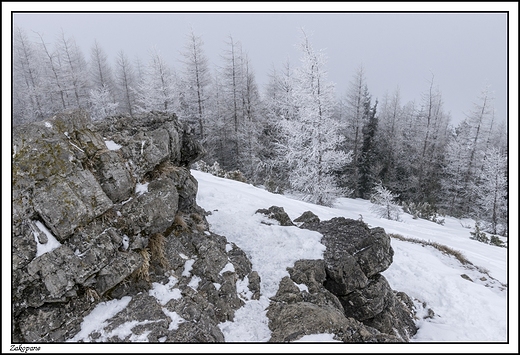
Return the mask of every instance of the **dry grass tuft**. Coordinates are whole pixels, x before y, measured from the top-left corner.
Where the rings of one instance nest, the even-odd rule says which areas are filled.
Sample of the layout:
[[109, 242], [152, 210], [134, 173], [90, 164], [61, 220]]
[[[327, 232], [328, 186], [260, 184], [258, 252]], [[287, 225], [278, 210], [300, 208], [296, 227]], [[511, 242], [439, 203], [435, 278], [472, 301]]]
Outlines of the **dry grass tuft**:
[[169, 263], [165, 255], [165, 239], [164, 234], [158, 233], [151, 236], [149, 240], [148, 247], [150, 250], [152, 259], [158, 261], [161, 266], [165, 269], [169, 269]]
[[143, 263], [139, 268], [134, 271], [133, 275], [136, 279], [140, 279], [148, 281], [150, 281], [149, 275], [150, 259], [150, 253], [149, 251], [146, 247], [145, 249], [141, 249], [139, 252], [143, 259]]
[[179, 229], [184, 230], [189, 230], [189, 227], [185, 220], [183, 215], [180, 213], [178, 213], [175, 217], [174, 221], [174, 225]]
[[85, 293], [88, 299], [90, 299], [90, 302], [94, 302], [96, 300], [100, 300], [100, 297], [96, 290], [92, 288], [88, 287], [87, 286]]
[[445, 254], [454, 256], [458, 261], [464, 265], [474, 265], [470, 261], [466, 259], [464, 255], [460, 252], [445, 245], [440, 244], [436, 242], [425, 241], [420, 239], [414, 238], [408, 238], [403, 236], [399, 234], [387, 234], [392, 238], [397, 239], [403, 241], [410, 242], [423, 245], [424, 246], [431, 246]]

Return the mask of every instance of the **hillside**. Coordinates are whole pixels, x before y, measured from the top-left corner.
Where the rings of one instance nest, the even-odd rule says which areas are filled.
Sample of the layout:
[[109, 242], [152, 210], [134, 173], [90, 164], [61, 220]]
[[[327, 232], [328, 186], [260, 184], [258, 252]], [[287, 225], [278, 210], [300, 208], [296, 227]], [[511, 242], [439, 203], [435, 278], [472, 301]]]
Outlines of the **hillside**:
[[[243, 249], [250, 258], [262, 281], [261, 286], [264, 294], [259, 301], [249, 301], [237, 314], [237, 319], [220, 326], [228, 340], [262, 341], [269, 337], [264, 307], [269, 302], [265, 299], [275, 292], [280, 279], [289, 273], [284, 269], [300, 258], [320, 258], [322, 247], [317, 237], [295, 227], [285, 227], [262, 224], [262, 216], [255, 214], [256, 210], [274, 205], [283, 207], [292, 220], [309, 210], [325, 220], [340, 216], [355, 219], [361, 218], [372, 227], [381, 226], [389, 233], [399, 234], [405, 237], [439, 243], [461, 252], [473, 265], [462, 265], [456, 258], [431, 247], [392, 238], [392, 246], [395, 252], [393, 264], [383, 273], [393, 289], [406, 292], [414, 300], [421, 319], [416, 320], [419, 330], [412, 342], [505, 342], [507, 338], [507, 249], [481, 243], [469, 238], [474, 222], [446, 217], [444, 226], [421, 219], [414, 220], [410, 215], [403, 214], [402, 223], [378, 218], [370, 211], [370, 201], [342, 198], [331, 208], [306, 203], [281, 195], [276, 195], [244, 183], [219, 178], [192, 169], [192, 173], [199, 183], [197, 203], [212, 214], [207, 217], [212, 232], [224, 235]], [[434, 316], [428, 317], [428, 308], [433, 311]]]

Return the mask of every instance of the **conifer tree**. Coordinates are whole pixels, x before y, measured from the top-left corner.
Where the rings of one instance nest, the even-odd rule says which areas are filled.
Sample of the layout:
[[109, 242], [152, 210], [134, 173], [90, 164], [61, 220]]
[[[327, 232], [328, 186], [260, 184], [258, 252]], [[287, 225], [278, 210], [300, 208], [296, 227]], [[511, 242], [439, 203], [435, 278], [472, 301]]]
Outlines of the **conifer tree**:
[[304, 198], [310, 202], [325, 205], [331, 205], [335, 198], [344, 194], [346, 192], [338, 187], [333, 171], [352, 160], [351, 155], [338, 149], [343, 139], [338, 132], [338, 122], [333, 119], [333, 110], [335, 102], [334, 87], [332, 83], [327, 81], [326, 60], [322, 51], [316, 52], [312, 47], [304, 32], [300, 44], [301, 56], [301, 66], [297, 68], [295, 75], [294, 100], [297, 110], [295, 120], [283, 121], [286, 137], [285, 156], [290, 167], [289, 181], [293, 189], [304, 194]]

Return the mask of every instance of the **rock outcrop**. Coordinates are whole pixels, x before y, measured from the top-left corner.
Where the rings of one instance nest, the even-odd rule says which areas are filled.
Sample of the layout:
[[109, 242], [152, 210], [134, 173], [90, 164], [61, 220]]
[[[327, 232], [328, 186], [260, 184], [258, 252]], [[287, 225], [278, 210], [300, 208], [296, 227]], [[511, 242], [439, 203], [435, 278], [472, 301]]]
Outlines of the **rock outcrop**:
[[[234, 320], [235, 311], [247, 301], [260, 299], [260, 277], [243, 251], [224, 237], [210, 232], [205, 211], [196, 204], [198, 184], [190, 172], [189, 166], [204, 155], [204, 149], [178, 121], [175, 115], [152, 113], [136, 117], [111, 117], [94, 123], [82, 110], [60, 114], [43, 121], [14, 127], [12, 149], [12, 285], [13, 343], [74, 342], [225, 342], [219, 323]], [[322, 243], [326, 246], [324, 260], [299, 260], [288, 272], [267, 310], [273, 342], [286, 342], [298, 339], [307, 334], [328, 333], [345, 342], [406, 342], [416, 330], [412, 318], [414, 305], [405, 294], [393, 291], [381, 274], [392, 262], [390, 239], [381, 228], [370, 229], [362, 222], [339, 218], [324, 222], [308, 211], [293, 222], [280, 206], [257, 211], [265, 215], [264, 223], [312, 229], [323, 235]]]
[[[189, 166], [204, 154], [203, 149], [179, 123], [174, 115], [152, 113], [138, 117], [111, 117], [99, 122], [92, 122], [84, 112], [76, 111], [57, 115], [45, 121], [17, 126], [13, 128], [12, 220], [13, 288], [12, 292], [13, 318], [13, 342], [115, 341], [204, 342], [224, 341], [224, 336], [216, 324], [233, 318], [235, 310], [244, 305], [245, 296], [237, 292], [237, 282], [245, 283], [254, 297], [259, 298], [260, 280], [243, 251], [223, 237], [209, 232], [204, 211], [196, 205], [197, 182], [190, 173]], [[102, 331], [93, 332], [87, 325], [97, 321], [93, 314], [98, 315]], [[119, 311], [112, 315], [102, 311], [120, 307]]]
[[320, 221], [318, 217], [310, 212], [306, 212], [294, 222], [301, 223], [300, 227], [317, 231], [323, 235], [321, 243], [325, 245], [324, 260], [301, 260], [295, 263], [294, 267], [288, 269], [290, 276], [283, 279], [277, 293], [268, 309], [269, 326], [272, 332], [271, 341], [280, 342], [294, 341], [305, 335], [324, 333], [334, 334], [336, 339], [346, 342], [407, 342], [417, 331], [414, 320], [414, 304], [405, 293], [393, 291], [382, 274], [392, 263], [393, 251], [390, 244], [390, 238], [382, 228], [369, 229], [365, 222], [336, 217], [328, 221]]

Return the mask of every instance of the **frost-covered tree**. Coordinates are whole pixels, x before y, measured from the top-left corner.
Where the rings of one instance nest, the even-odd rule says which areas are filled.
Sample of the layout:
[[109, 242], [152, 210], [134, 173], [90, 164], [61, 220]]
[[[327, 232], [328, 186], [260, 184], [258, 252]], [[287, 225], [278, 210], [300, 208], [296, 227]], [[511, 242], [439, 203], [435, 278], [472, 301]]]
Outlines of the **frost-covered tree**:
[[376, 136], [377, 146], [382, 154], [379, 155], [379, 170], [378, 175], [383, 184], [391, 190], [401, 194], [407, 189], [407, 184], [405, 170], [409, 163], [406, 157], [405, 153], [408, 143], [405, 137], [409, 127], [407, 124], [411, 115], [409, 105], [407, 109], [401, 105], [400, 89], [397, 87], [391, 95], [387, 94], [384, 96], [378, 111], [378, 128]]
[[115, 85], [111, 66], [108, 62], [107, 55], [96, 40], [91, 48], [91, 56], [89, 64], [90, 86], [89, 97], [90, 111], [92, 119], [96, 120], [104, 118], [117, 112], [119, 105], [115, 98]]
[[223, 168], [227, 170], [241, 170], [250, 178], [255, 178], [260, 164], [258, 156], [259, 147], [258, 138], [262, 126], [261, 115], [261, 102], [254, 74], [247, 54], [243, 52], [240, 42], [236, 41], [230, 36], [222, 56], [223, 64], [217, 71], [212, 91], [213, 95], [210, 106], [211, 114], [208, 118], [208, 132], [206, 142], [208, 151], [213, 152], [213, 158], [219, 161]]
[[478, 101], [466, 119], [459, 124], [446, 147], [443, 183], [444, 199], [449, 209], [449, 213], [456, 216], [477, 216], [479, 212], [476, 203], [477, 197], [473, 188], [477, 183], [484, 161], [486, 146], [493, 146], [487, 139], [492, 136], [491, 125], [493, 119], [492, 98], [487, 88], [482, 91]]
[[114, 102], [113, 96], [110, 90], [106, 87], [100, 87], [102, 88], [90, 89], [90, 112], [92, 120], [100, 120], [117, 113], [119, 104], [116, 102]]
[[338, 149], [343, 140], [338, 131], [338, 122], [332, 117], [335, 102], [334, 85], [327, 81], [326, 60], [324, 53], [313, 49], [304, 32], [299, 47], [302, 55], [301, 60], [301, 66], [296, 69], [294, 87], [293, 98], [297, 111], [295, 119], [282, 121], [286, 135], [285, 146], [285, 158], [290, 167], [289, 181], [292, 188], [304, 194], [304, 198], [310, 202], [329, 206], [338, 196], [344, 195], [345, 191], [338, 187], [334, 174], [335, 170], [352, 160], [352, 155]]
[[400, 220], [401, 208], [400, 206], [396, 204], [395, 200], [398, 196], [387, 189], [379, 182], [375, 187], [372, 195], [370, 200], [373, 204], [371, 207], [371, 211], [375, 213], [378, 217], [398, 221]]
[[52, 50], [45, 41], [42, 35], [38, 33], [40, 41], [39, 43], [42, 50], [43, 63], [45, 70], [44, 77], [45, 75], [45, 86], [44, 90], [49, 96], [48, 104], [52, 113], [67, 109], [68, 105], [68, 95], [65, 82], [62, 74], [61, 63], [59, 58], [59, 54], [57, 50]]
[[293, 74], [293, 70], [288, 59], [283, 65], [282, 70], [278, 71], [273, 67], [269, 75], [269, 80], [264, 94], [263, 103], [265, 122], [264, 127], [260, 136], [261, 150], [259, 154], [264, 165], [262, 178], [266, 187], [272, 192], [280, 193], [288, 188], [288, 179], [289, 167], [283, 158], [284, 151], [278, 148], [286, 146], [283, 123], [283, 121], [295, 121], [296, 107], [293, 98], [294, 79]]
[[108, 61], [108, 58], [105, 52], [96, 39], [91, 49], [91, 53], [89, 65], [89, 69], [90, 81], [91, 87], [96, 89], [101, 88], [105, 88], [111, 91], [115, 90], [114, 89], [114, 81], [113, 76], [112, 69]]
[[449, 117], [443, 110], [442, 96], [439, 90], [434, 87], [434, 78], [432, 74], [429, 89], [423, 96], [422, 105], [417, 117], [416, 124], [416, 138], [414, 142], [417, 146], [417, 152], [413, 174], [414, 178], [412, 181], [416, 193], [414, 199], [424, 202], [429, 202], [435, 205], [438, 199], [437, 192], [440, 187], [441, 172], [442, 162], [447, 135], [447, 129], [449, 121]]
[[178, 99], [176, 87], [176, 79], [175, 74], [170, 68], [167, 63], [155, 46], [150, 53], [150, 58], [148, 64], [138, 85], [137, 92], [137, 107], [140, 112], [148, 112], [153, 110], [167, 112], [176, 112], [178, 107]]
[[88, 79], [88, 71], [86, 62], [83, 54], [72, 37], [66, 39], [64, 32], [62, 31], [57, 43], [58, 59], [59, 70], [61, 74], [61, 76], [69, 102], [69, 107], [82, 108], [86, 108], [89, 96], [88, 88], [89, 84]]
[[47, 103], [48, 99], [45, 95], [45, 78], [43, 64], [37, 47], [28, 38], [27, 34], [21, 28], [17, 27], [13, 33], [13, 101], [13, 121], [18, 122], [24, 122], [42, 118], [49, 113], [47, 109]]
[[[494, 234], [499, 233], [499, 225], [502, 224], [502, 229], [506, 229], [507, 221], [508, 185], [507, 170], [507, 156], [495, 148], [489, 148], [485, 153], [482, 168], [479, 173], [479, 178], [474, 187], [476, 199], [482, 219], [489, 221], [491, 225], [490, 232]], [[501, 231], [503, 235], [504, 230]]]
[[359, 177], [358, 163], [361, 152], [361, 147], [363, 140], [362, 130], [368, 118], [365, 114], [365, 106], [370, 97], [368, 93], [365, 74], [362, 66], [360, 66], [349, 84], [346, 94], [339, 104], [338, 118], [341, 124], [341, 133], [345, 138], [343, 148], [345, 152], [352, 151], [352, 163], [341, 168], [341, 184], [353, 190], [354, 196], [359, 197], [358, 185]]
[[133, 116], [136, 103], [135, 90], [137, 81], [133, 67], [126, 54], [121, 50], [118, 54], [116, 60], [115, 82], [119, 105], [122, 110]]
[[215, 117], [218, 121], [213, 127], [211, 134], [219, 137], [221, 147], [224, 149], [218, 149], [219, 161], [226, 170], [238, 169], [242, 153], [239, 141], [239, 128], [243, 120], [243, 110], [241, 109], [242, 71], [241, 61], [242, 52], [241, 43], [235, 40], [230, 35], [222, 56], [223, 64], [219, 69], [217, 74], [218, 96], [218, 107], [214, 110], [219, 114]]
[[181, 119], [192, 124], [197, 125], [197, 133], [202, 141], [205, 137], [205, 127], [207, 124], [207, 103], [209, 94], [208, 89], [211, 80], [207, 58], [202, 48], [203, 44], [202, 38], [194, 34], [192, 29], [187, 37], [183, 52], [181, 61], [184, 65], [181, 80], [181, 98], [180, 111], [179, 115]]

